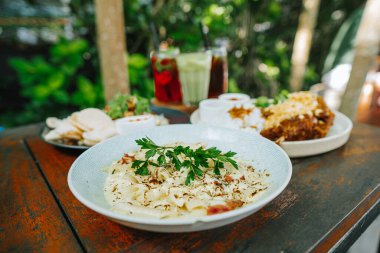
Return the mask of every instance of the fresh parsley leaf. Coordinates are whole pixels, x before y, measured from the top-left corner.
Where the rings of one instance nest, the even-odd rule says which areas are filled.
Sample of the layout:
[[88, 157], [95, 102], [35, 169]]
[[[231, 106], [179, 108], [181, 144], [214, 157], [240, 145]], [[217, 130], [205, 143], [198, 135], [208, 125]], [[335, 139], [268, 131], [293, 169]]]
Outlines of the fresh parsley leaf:
[[[147, 150], [145, 154], [145, 161], [137, 160], [133, 161], [132, 168], [136, 168], [135, 173], [141, 175], [149, 175], [148, 165], [158, 167], [165, 165], [170, 161], [178, 172], [182, 168], [187, 168], [189, 172], [186, 177], [185, 184], [188, 185], [197, 177], [203, 177], [204, 172], [201, 168], [208, 168], [210, 160], [214, 162], [214, 168], [213, 170], [215, 175], [221, 175], [220, 169], [225, 168], [225, 163], [230, 163], [234, 168], [238, 169], [237, 163], [233, 158], [236, 154], [235, 152], [229, 151], [225, 153], [215, 147], [208, 148], [200, 147], [194, 150], [187, 146], [183, 146], [179, 145], [174, 147], [159, 146], [155, 143], [148, 136], [135, 141], [143, 149]], [[158, 154], [157, 163], [151, 158]]]
[[145, 166], [141, 166], [140, 168], [135, 171], [135, 173], [139, 175], [143, 175], [143, 176], [145, 175], [149, 175], [149, 171], [146, 165]]
[[227, 157], [232, 157], [236, 155], [236, 153], [231, 151], [229, 151], [223, 155]]
[[214, 174], [218, 175], [222, 174], [220, 172], [219, 166], [219, 163], [220, 162], [216, 161], [214, 163]]
[[281, 92], [275, 96], [274, 101], [275, 104], [281, 103], [285, 101], [288, 97], [289, 93], [287, 90], [281, 90]]
[[227, 159], [230, 164], [236, 169], [238, 170], [238, 166], [236, 161], [230, 158]]
[[195, 166], [193, 166], [193, 170], [194, 172], [197, 176], [202, 177], [203, 176], [203, 172], [199, 167]]
[[172, 162], [175, 166], [176, 170], [179, 171], [181, 169], [182, 165], [180, 161], [173, 151], [168, 150], [165, 154], [168, 158], [170, 158]]
[[195, 179], [195, 176], [193, 171], [190, 171], [187, 176], [185, 181], [185, 185], [189, 185], [191, 182], [192, 181]]
[[139, 160], [135, 160], [132, 162], [132, 166], [130, 167], [135, 168], [139, 168], [141, 165], [142, 163], [143, 165], [144, 161]]
[[160, 155], [157, 160], [158, 164], [158, 165], [162, 166], [166, 161], [165, 156], [164, 155]]
[[145, 158], [148, 159], [154, 156], [157, 152], [157, 150], [153, 149], [148, 150], [145, 154]]
[[160, 165], [151, 161], [148, 162], [148, 163], [153, 166], [158, 167], [160, 167]]
[[268, 107], [271, 103], [269, 101], [268, 97], [262, 96], [257, 98], [256, 97], [254, 104], [257, 107], [264, 108]]

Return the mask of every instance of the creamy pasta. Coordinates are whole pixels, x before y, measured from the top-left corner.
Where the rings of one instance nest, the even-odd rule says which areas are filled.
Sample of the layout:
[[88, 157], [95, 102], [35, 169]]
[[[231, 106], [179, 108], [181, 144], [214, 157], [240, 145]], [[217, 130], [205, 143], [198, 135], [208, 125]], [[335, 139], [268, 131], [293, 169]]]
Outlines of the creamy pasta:
[[[185, 185], [186, 176], [188, 172], [188, 168], [183, 168], [179, 171], [169, 166], [162, 167], [152, 166], [148, 166], [150, 175], [143, 176], [135, 174], [135, 170], [132, 166], [133, 159], [144, 159], [146, 150], [141, 150], [126, 154], [119, 160], [115, 162], [106, 169], [108, 176], [105, 183], [104, 190], [106, 199], [111, 206], [112, 210], [116, 212], [135, 216], [165, 218], [172, 218], [188, 216], [204, 216], [228, 211], [252, 203], [257, 195], [268, 187], [267, 178], [270, 175], [265, 171], [261, 172], [257, 170], [248, 162], [237, 158], [238, 170], [234, 168], [229, 164], [225, 164], [225, 168], [220, 170], [220, 175], [216, 176], [213, 172], [213, 162], [209, 160], [209, 168], [203, 168], [203, 176], [194, 180], [189, 185]], [[186, 145], [193, 149], [199, 148], [203, 144]], [[158, 156], [151, 157], [152, 161], [157, 161]], [[183, 156], [179, 158], [183, 161], [186, 157]]]

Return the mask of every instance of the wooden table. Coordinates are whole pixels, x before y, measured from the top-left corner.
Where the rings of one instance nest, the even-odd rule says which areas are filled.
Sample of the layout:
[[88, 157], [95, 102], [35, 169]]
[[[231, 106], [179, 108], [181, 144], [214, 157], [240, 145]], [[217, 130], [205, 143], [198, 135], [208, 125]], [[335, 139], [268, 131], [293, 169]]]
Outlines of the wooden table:
[[163, 234], [141, 231], [125, 227], [112, 222], [83, 206], [70, 192], [67, 183], [67, 172], [79, 153], [57, 149], [41, 140], [38, 134], [41, 128], [41, 124], [5, 130], [0, 136], [0, 201], [1, 205], [0, 218], [0, 252], [79, 252], [83, 251], [96, 252], [241, 252], [308, 252], [345, 251], [380, 213], [380, 129], [362, 124], [355, 125], [349, 142], [340, 149], [318, 156], [292, 160], [294, 172], [290, 183], [283, 193], [260, 211], [234, 224], [207, 231], [183, 234]]

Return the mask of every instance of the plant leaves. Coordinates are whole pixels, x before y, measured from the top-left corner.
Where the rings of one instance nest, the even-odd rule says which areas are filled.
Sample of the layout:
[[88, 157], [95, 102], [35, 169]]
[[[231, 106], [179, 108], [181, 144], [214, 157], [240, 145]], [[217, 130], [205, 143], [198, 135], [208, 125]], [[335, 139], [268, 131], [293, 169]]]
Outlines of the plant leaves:
[[148, 159], [152, 157], [156, 154], [157, 151], [155, 149], [152, 149], [148, 150], [145, 154], [145, 158]]
[[157, 160], [159, 166], [162, 166], [166, 161], [165, 156], [164, 155], [160, 155]]

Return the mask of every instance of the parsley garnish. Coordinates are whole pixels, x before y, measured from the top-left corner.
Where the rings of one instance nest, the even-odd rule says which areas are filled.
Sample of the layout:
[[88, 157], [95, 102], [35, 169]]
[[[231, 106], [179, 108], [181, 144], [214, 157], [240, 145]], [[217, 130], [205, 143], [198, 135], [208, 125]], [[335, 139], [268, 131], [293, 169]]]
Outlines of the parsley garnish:
[[[214, 165], [213, 171], [215, 175], [220, 175], [220, 169], [223, 169], [226, 162], [230, 163], [235, 169], [239, 169], [237, 163], [233, 158], [237, 153], [230, 151], [223, 153], [215, 147], [208, 148], [200, 147], [194, 150], [187, 146], [177, 145], [179, 146], [170, 147], [160, 146], [154, 143], [150, 138], [146, 137], [135, 141], [140, 146], [142, 150], [147, 150], [145, 154], [145, 160], [134, 160], [131, 167], [135, 169], [135, 173], [139, 175], [149, 175], [148, 165], [159, 167], [172, 167], [178, 171], [182, 168], [188, 168], [189, 171], [184, 184], [189, 185], [197, 177], [202, 177], [204, 172], [202, 168], [206, 168], [209, 167], [209, 161], [212, 160]], [[158, 154], [157, 162], [152, 162], [152, 157]], [[184, 155], [185, 159], [179, 157], [181, 154]]]
[[269, 99], [269, 98], [265, 96], [261, 96], [257, 98], [256, 99], [254, 103], [257, 107], [265, 108], [271, 105], [276, 104], [282, 103], [288, 98], [289, 92], [286, 90], [281, 90], [281, 92], [277, 94], [274, 98], [275, 99]]

